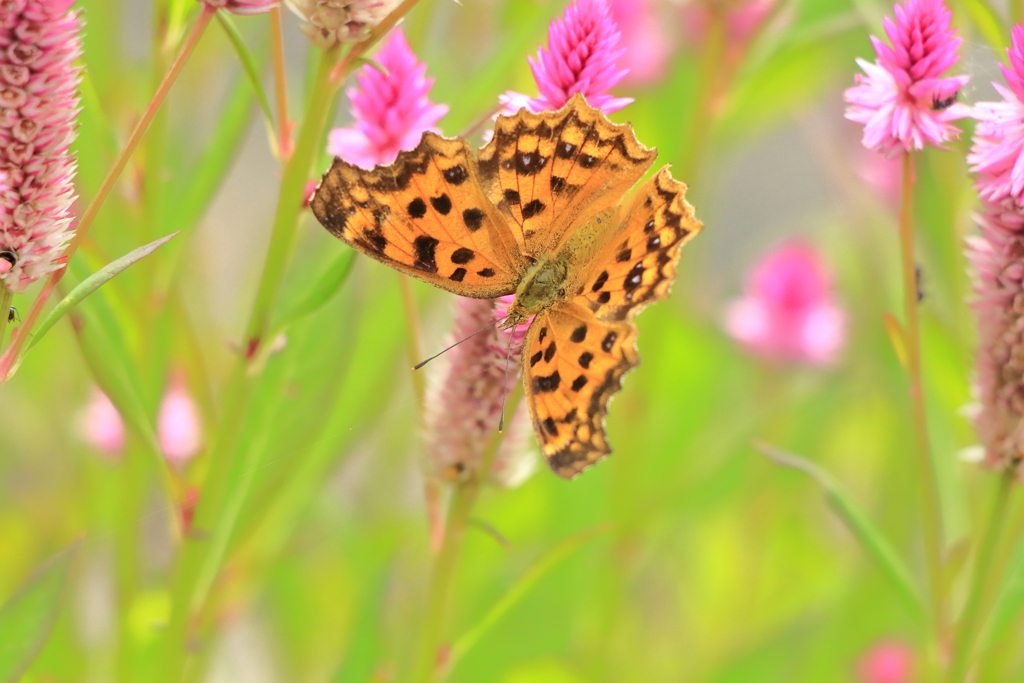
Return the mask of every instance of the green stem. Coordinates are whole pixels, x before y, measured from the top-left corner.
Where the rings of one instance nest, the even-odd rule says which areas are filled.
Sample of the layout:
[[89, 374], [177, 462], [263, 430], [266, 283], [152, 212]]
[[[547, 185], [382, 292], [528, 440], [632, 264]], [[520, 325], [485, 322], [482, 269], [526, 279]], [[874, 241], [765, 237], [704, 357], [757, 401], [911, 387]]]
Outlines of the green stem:
[[326, 124], [327, 114], [339, 84], [330, 80], [331, 72], [337, 62], [341, 47], [340, 43], [324, 51], [311, 90], [311, 98], [299, 133], [294, 152], [285, 164], [271, 238], [258, 290], [245, 337], [245, 354], [248, 359], [254, 357], [267, 331], [270, 314], [295, 241], [304, 190]]
[[[139, 144], [213, 16], [214, 11], [206, 4], [178, 54], [129, 138], [124, 148], [107, 174], [96, 195], [86, 209], [76, 227], [76, 233], [69, 243], [62, 258], [67, 264], [81, 243], [131, 156]], [[0, 384], [7, 380], [22, 347], [49, 297], [66, 271], [66, 267], [53, 271], [42, 288], [23, 324], [19, 328], [10, 345], [0, 358]]]
[[[503, 435], [497, 431], [484, 453], [478, 470], [466, 480], [456, 485], [451, 499], [447, 523], [442, 544], [432, 566], [427, 607], [421, 626], [412, 672], [411, 683], [429, 683], [439, 679], [438, 674], [448, 668], [442, 648], [447, 634], [451, 600], [455, 579], [455, 572], [462, 543], [482, 482], [486, 482]], [[507, 408], [509, 415], [514, 415], [522, 394], [521, 382], [510, 398]]]
[[935, 636], [939, 644], [945, 641], [947, 629], [946, 598], [942, 556], [943, 538], [938, 479], [929, 447], [923, 391], [916, 269], [914, 258], [913, 215], [913, 189], [914, 177], [913, 160], [910, 154], [905, 152], [902, 159], [901, 205], [899, 223], [905, 318], [906, 347], [915, 449], [922, 479], [923, 501], [923, 530]]
[[288, 115], [286, 75], [285, 71], [283, 37], [281, 17], [281, 11], [279, 7], [274, 7], [270, 13], [270, 17], [272, 40], [272, 58], [274, 70], [275, 93], [277, 112], [278, 134], [278, 149], [282, 162], [288, 161], [292, 153], [291, 134], [291, 126]]
[[992, 572], [993, 559], [1006, 520], [1008, 505], [1015, 482], [1016, 467], [1005, 471], [998, 482], [992, 507], [976, 556], [968, 597], [962, 614], [956, 628], [953, 644], [953, 655], [947, 678], [948, 683], [964, 683], [973, 660], [974, 648], [978, 634], [990, 611], [993, 596], [998, 595], [998, 590], [1003, 576]]
[[249, 323], [244, 357], [235, 364], [225, 390], [223, 413], [218, 416], [219, 429], [210, 452], [210, 469], [205, 480], [194, 523], [195, 530], [210, 535], [201, 541], [186, 538], [173, 591], [173, 609], [161, 665], [167, 680], [179, 680], [185, 657], [178, 658], [198, 628], [202, 611], [224, 561], [237, 519], [248, 492], [259, 448], [239, 448], [241, 433], [256, 377], [249, 372], [248, 361], [255, 356], [267, 327], [270, 312], [295, 240], [304, 188], [327, 123], [327, 113], [337, 88], [328, 78], [342, 48], [338, 45], [323, 52], [311, 92], [310, 99], [294, 152], [284, 166], [273, 229], [257, 296]]
[[13, 292], [5, 286], [0, 285], [0, 349], [2, 349], [7, 326], [9, 321], [10, 313], [10, 307], [13, 296]]

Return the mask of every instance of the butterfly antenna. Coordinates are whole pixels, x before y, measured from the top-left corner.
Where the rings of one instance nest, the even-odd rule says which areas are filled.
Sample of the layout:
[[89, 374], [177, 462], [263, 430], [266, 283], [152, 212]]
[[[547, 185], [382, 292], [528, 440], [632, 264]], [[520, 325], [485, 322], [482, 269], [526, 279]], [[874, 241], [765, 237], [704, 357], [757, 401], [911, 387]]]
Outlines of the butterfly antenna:
[[456, 346], [464, 342], [473, 337], [480, 332], [504, 320], [509, 316], [506, 315], [491, 322], [483, 326], [468, 336], [458, 341], [436, 354], [419, 363], [413, 367], [413, 370], [417, 370], [421, 368], [431, 361], [442, 355]]
[[503, 432], [504, 422], [504, 411], [507, 392], [507, 380], [509, 365], [511, 354], [511, 347], [514, 336], [514, 328], [509, 331], [509, 341], [507, 350], [505, 372], [503, 382], [502, 400], [500, 417], [499, 421], [498, 430], [499, 434]]

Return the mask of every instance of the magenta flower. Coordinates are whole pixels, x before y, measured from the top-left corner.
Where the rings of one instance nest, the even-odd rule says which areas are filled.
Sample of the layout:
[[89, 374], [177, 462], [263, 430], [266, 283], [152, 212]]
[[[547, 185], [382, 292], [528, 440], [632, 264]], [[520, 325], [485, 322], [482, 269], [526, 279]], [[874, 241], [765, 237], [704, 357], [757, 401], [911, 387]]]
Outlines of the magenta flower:
[[627, 73], [623, 82], [632, 85], [647, 85], [658, 81], [664, 76], [672, 49], [672, 45], [668, 37], [665, 23], [655, 13], [652, 0], [609, 0], [609, 8], [611, 17], [620, 30], [624, 52], [618, 62]]
[[940, 0], [907, 0], [904, 4], [895, 6], [896, 23], [885, 17], [884, 26], [892, 47], [871, 36], [877, 57], [875, 64], [857, 59], [866, 76], [855, 75], [856, 85], [845, 92], [848, 119], [865, 125], [862, 143], [870, 149], [888, 154], [899, 148], [907, 151], [923, 149], [927, 144], [941, 148], [945, 141], [956, 138], [961, 131], [949, 122], [971, 115], [969, 107], [955, 102], [958, 92], [969, 80], [969, 76], [940, 77], [958, 61], [957, 50], [961, 41], [950, 27], [951, 14]]
[[979, 122], [975, 130], [971, 152], [967, 157], [972, 171], [978, 174], [976, 185], [980, 196], [989, 203], [998, 204], [1009, 199], [1019, 206], [1024, 206], [1024, 27], [1017, 25], [1012, 30], [1012, 46], [1007, 51], [1011, 67], [1000, 64], [1009, 90], [994, 82], [993, 85], [1003, 98], [1002, 102], [980, 102], [975, 104], [973, 116]]
[[12, 0], [0, 4], [0, 166], [6, 187], [0, 195], [0, 281], [10, 290], [18, 292], [34, 281], [63, 266], [59, 259], [72, 232], [70, 207], [74, 199], [73, 177], [76, 165], [68, 149], [75, 137], [80, 71], [73, 63], [81, 54], [80, 15], [68, 11], [74, 0]]
[[239, 15], [249, 15], [265, 13], [280, 5], [280, 0], [197, 0], [214, 9], [224, 9], [231, 13]]
[[329, 133], [328, 152], [358, 166], [369, 169], [377, 165], [392, 163], [400, 151], [415, 148], [424, 132], [432, 129], [449, 110], [445, 104], [432, 104], [427, 96], [435, 79], [425, 78], [426, 65], [419, 63], [400, 29], [395, 29], [375, 59], [388, 71], [387, 75], [369, 65], [364, 66], [357, 75], [358, 86], [347, 91], [356, 123], [353, 128], [335, 128]]
[[[492, 326], [476, 334], [446, 354], [447, 367], [431, 377], [430, 397], [427, 403], [425, 444], [430, 470], [442, 478], [455, 479], [471, 476], [480, 465], [484, 452], [497, 430], [503, 394], [511, 393], [520, 377], [520, 355], [528, 324], [522, 324], [512, 330], [511, 357], [506, 361], [510, 333]], [[491, 479], [506, 486], [516, 486], [532, 472], [536, 459], [529, 445], [531, 427], [526, 406], [521, 404], [515, 414], [506, 416], [506, 429], [491, 469]], [[497, 301], [457, 298], [453, 342], [467, 338], [489, 322], [503, 317], [514, 297], [508, 296]]]
[[112, 457], [119, 455], [124, 446], [125, 440], [125, 426], [121, 415], [105, 393], [95, 386], [91, 391], [89, 402], [79, 415], [78, 423], [79, 431], [83, 439], [102, 454]]
[[617, 48], [620, 38], [616, 24], [610, 14], [607, 0], [577, 0], [549, 26], [549, 49], [540, 48], [536, 60], [528, 58], [540, 94], [538, 98], [525, 99], [520, 93], [508, 92], [501, 99], [507, 112], [511, 103], [526, 101], [529, 109], [535, 112], [561, 109], [577, 91], [585, 96], [589, 104], [609, 114], [631, 103], [632, 98], [614, 98], [608, 91], [624, 78], [628, 70], [619, 68], [615, 63], [625, 53], [625, 48]]
[[174, 373], [160, 406], [157, 421], [157, 435], [165, 458], [174, 465], [183, 466], [199, 453], [202, 447], [201, 426], [198, 408], [188, 392], [184, 378], [180, 373]]
[[913, 654], [908, 646], [898, 642], [880, 642], [871, 647], [861, 658], [858, 664], [858, 670], [859, 680], [863, 683], [909, 683], [912, 675]]
[[827, 364], [835, 361], [844, 341], [845, 314], [834, 301], [828, 274], [815, 252], [808, 247], [794, 244], [780, 248], [767, 254], [756, 267], [749, 279], [744, 297], [732, 303], [727, 309], [725, 323], [728, 333], [752, 353], [772, 361], [792, 361], [813, 364]]
[[979, 339], [975, 380], [979, 406], [974, 416], [975, 426], [985, 451], [985, 462], [996, 469], [1015, 465], [1024, 449], [1024, 261], [1019, 257], [1024, 251], [1024, 215], [1013, 206], [988, 206], [983, 214], [975, 217], [980, 229], [980, 236], [968, 238], [967, 256], [974, 269], [974, 290], [976, 297], [972, 304], [978, 319]]

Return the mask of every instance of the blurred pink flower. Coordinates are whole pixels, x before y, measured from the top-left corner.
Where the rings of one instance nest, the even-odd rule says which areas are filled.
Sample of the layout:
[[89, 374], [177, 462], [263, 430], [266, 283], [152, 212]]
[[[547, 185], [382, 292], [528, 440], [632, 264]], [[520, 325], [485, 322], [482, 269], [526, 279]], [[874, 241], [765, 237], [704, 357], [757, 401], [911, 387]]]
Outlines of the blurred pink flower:
[[672, 48], [666, 29], [666, 24], [657, 17], [654, 11], [653, 0], [609, 0], [609, 8], [611, 17], [620, 30], [624, 52], [618, 62], [627, 72], [623, 82], [632, 85], [645, 85], [658, 81], [664, 76]]
[[123, 420], [119, 412], [104, 392], [94, 386], [90, 393], [89, 401], [80, 414], [78, 421], [79, 431], [85, 441], [105, 455], [112, 456], [119, 455], [125, 444], [125, 428]]
[[815, 252], [805, 245], [793, 244], [772, 251], [763, 258], [750, 275], [744, 297], [732, 303], [727, 309], [725, 323], [727, 331], [751, 353], [775, 361], [794, 361], [815, 364], [827, 364], [835, 360], [844, 341], [845, 314], [833, 299], [829, 276]]
[[693, 44], [702, 45], [707, 38], [709, 29], [716, 18], [724, 22], [727, 60], [734, 66], [739, 61], [749, 44], [778, 4], [779, 0], [734, 0], [726, 2], [719, 0], [706, 0], [684, 3], [681, 8], [684, 29]]
[[197, 0], [214, 9], [224, 9], [231, 13], [239, 15], [247, 15], [258, 14], [267, 12], [280, 5], [280, 0]]
[[974, 290], [976, 297], [972, 304], [978, 319], [979, 336], [976, 371], [976, 390], [980, 405], [974, 417], [975, 426], [985, 450], [987, 464], [996, 468], [1015, 466], [1024, 450], [1024, 262], [1020, 259], [1024, 251], [1024, 214], [1008, 203], [1003, 207], [989, 205], [983, 214], [975, 217], [980, 229], [980, 236], [967, 238], [967, 256], [974, 269]]
[[523, 101], [532, 112], [556, 110], [564, 106], [575, 93], [582, 93], [590, 105], [610, 114], [633, 102], [633, 98], [614, 98], [608, 91], [624, 78], [628, 70], [619, 68], [615, 62], [625, 54], [625, 48], [617, 48], [621, 36], [610, 13], [607, 0], [576, 0], [549, 27], [549, 49], [540, 48], [536, 60], [528, 58], [540, 94], [538, 98], [532, 98], [510, 91], [500, 98], [507, 112], [511, 113], [510, 104]]
[[1012, 47], [1007, 50], [1011, 67], [1000, 64], [1009, 90], [994, 82], [993, 85], [1003, 98], [1002, 102], [980, 102], [975, 104], [973, 115], [979, 122], [975, 130], [971, 152], [967, 157], [973, 171], [979, 175], [975, 186], [983, 200], [997, 204], [1010, 199], [1019, 206], [1024, 206], [1024, 102], [1024, 27], [1017, 25], [1012, 29]]
[[201, 424], [198, 408], [188, 392], [183, 375], [177, 372], [172, 375], [168, 388], [160, 405], [157, 421], [157, 436], [165, 458], [172, 463], [180, 466], [185, 464], [199, 453], [202, 447], [201, 436]]
[[892, 207], [898, 207], [900, 200], [902, 163], [899, 157], [889, 157], [885, 155], [881, 155], [856, 143], [856, 148], [851, 151], [857, 175], [877, 194], [878, 198]]
[[425, 79], [426, 66], [418, 62], [400, 29], [395, 29], [387, 42], [374, 58], [388, 71], [387, 76], [370, 65], [363, 66], [357, 75], [358, 86], [347, 91], [356, 125], [351, 128], [335, 128], [329, 133], [328, 152], [358, 166], [371, 170], [375, 165], [392, 163], [400, 151], [414, 148], [425, 131], [431, 130], [448, 111], [447, 105], [431, 103], [427, 96], [435, 79]]
[[[480, 465], [484, 451], [497, 431], [503, 395], [511, 393], [519, 380], [521, 367], [521, 348], [529, 324], [518, 325], [511, 333], [511, 355], [507, 358], [510, 333], [493, 326], [472, 335], [489, 322], [503, 318], [514, 297], [509, 296], [496, 300], [456, 299], [455, 323], [452, 336], [454, 341], [469, 338], [444, 355], [449, 364], [431, 378], [425, 423], [426, 429], [425, 445], [430, 469], [440, 478], [455, 479], [471, 476]], [[521, 404], [514, 415], [510, 416], [490, 473], [493, 480], [507, 486], [518, 485], [532, 471], [535, 458], [529, 446], [530, 424], [525, 405]]]
[[957, 49], [962, 41], [949, 26], [951, 15], [940, 0], [906, 0], [904, 4], [895, 6], [896, 23], [885, 17], [883, 24], [892, 47], [872, 36], [877, 59], [873, 64], [861, 59], [856, 60], [867, 76], [855, 75], [855, 85], [844, 92], [847, 104], [846, 118], [865, 125], [862, 143], [870, 149], [888, 154], [899, 148], [909, 151], [922, 149], [926, 145], [941, 147], [945, 141], [956, 138], [961, 131], [949, 122], [970, 116], [970, 107], [955, 102], [958, 92], [970, 79], [966, 75], [947, 78], [939, 78], [958, 61]]
[[68, 149], [76, 136], [75, 119], [79, 110], [77, 93], [81, 70], [73, 64], [81, 54], [81, 23], [78, 13], [68, 12], [74, 0], [12, 0], [0, 4], [0, 171], [5, 177], [5, 189], [0, 195], [0, 265], [0, 281], [13, 291], [21, 291], [32, 282], [64, 266], [59, 260], [66, 242], [72, 233], [70, 208], [74, 198], [73, 178], [76, 164]]
[[876, 644], [864, 653], [858, 664], [858, 672], [859, 680], [863, 683], [910, 683], [913, 657], [909, 647], [899, 642], [881, 642]]

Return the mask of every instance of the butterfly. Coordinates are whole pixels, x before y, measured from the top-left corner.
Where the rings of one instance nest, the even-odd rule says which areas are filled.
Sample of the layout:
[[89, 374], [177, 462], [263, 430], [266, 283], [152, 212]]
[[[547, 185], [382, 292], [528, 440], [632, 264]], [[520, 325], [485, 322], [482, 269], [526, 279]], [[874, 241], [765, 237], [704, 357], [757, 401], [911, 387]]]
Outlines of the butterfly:
[[630, 193], [658, 154], [638, 142], [629, 124], [615, 124], [578, 94], [559, 111], [498, 116], [492, 138], [475, 155], [466, 140], [425, 133], [415, 150], [401, 152], [394, 163], [365, 171], [337, 157], [312, 197], [311, 210], [328, 231], [359, 251], [402, 272], [460, 296], [489, 299], [516, 294], [501, 328], [510, 329], [533, 318], [523, 343], [524, 392], [537, 437], [551, 469], [569, 479], [610, 452], [603, 426], [609, 400], [621, 387], [622, 376], [639, 363], [633, 319], [645, 305], [667, 297], [682, 245], [703, 229], [684, 197], [686, 185], [671, 178], [667, 165]]

